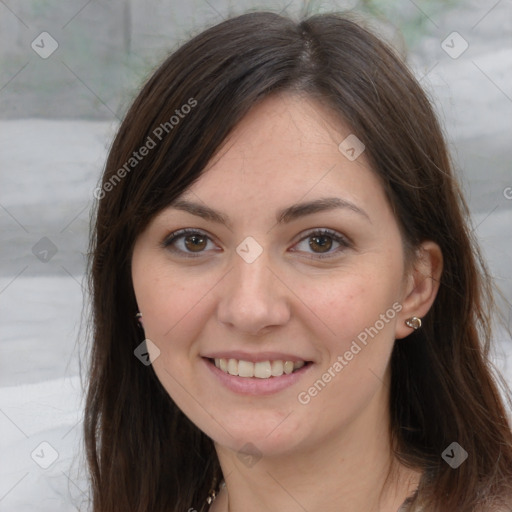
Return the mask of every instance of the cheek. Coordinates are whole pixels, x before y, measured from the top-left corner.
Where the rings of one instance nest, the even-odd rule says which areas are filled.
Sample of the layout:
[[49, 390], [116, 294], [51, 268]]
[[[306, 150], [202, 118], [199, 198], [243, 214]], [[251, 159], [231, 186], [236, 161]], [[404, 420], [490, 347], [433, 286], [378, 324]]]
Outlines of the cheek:
[[[317, 372], [304, 385], [298, 398], [301, 404], [307, 403], [305, 410], [321, 411], [325, 424], [335, 429], [341, 424], [348, 424], [362, 413], [377, 396], [385, 400], [382, 395], [390, 358], [394, 343], [394, 335], [397, 310], [400, 306], [387, 292], [376, 295], [374, 289], [370, 297], [366, 292], [366, 286], [352, 290], [359, 293], [347, 293], [336, 303], [338, 311], [329, 318], [330, 325], [334, 326], [336, 337], [331, 336], [329, 344], [322, 345], [325, 356]], [[340, 309], [340, 303], [347, 307]]]
[[377, 270], [369, 269], [363, 272], [350, 272], [328, 280], [324, 286], [301, 290], [304, 297], [309, 297], [308, 302], [321, 322], [318, 324], [326, 327], [325, 331], [329, 333], [325, 339], [329, 339], [329, 348], [337, 352], [348, 350], [352, 340], [359, 339], [362, 343], [370, 334], [374, 337], [378, 334], [386, 338], [393, 338], [394, 332], [394, 319], [400, 306], [397, 301], [400, 296], [399, 278], [390, 268], [386, 274]]
[[143, 262], [142, 256], [139, 261], [135, 259], [132, 268], [133, 284], [138, 306], [143, 315], [144, 330], [147, 337], [161, 343], [168, 339], [182, 340], [186, 339], [185, 332], [199, 325], [198, 318], [204, 315], [205, 299], [205, 293], [215, 285], [215, 280], [208, 273], [204, 273], [199, 277], [187, 272], [173, 270], [167, 262], [147, 259]]
[[203, 426], [208, 426], [211, 420], [202, 404], [208, 403], [204, 398], [199, 399], [194, 384], [194, 375], [198, 374], [197, 346], [192, 342], [199, 337], [204, 326], [203, 319], [211, 315], [205, 290], [210, 290], [216, 281], [212, 279], [212, 284], [206, 287], [208, 276], [186, 278], [183, 271], [179, 273], [171, 271], [168, 264], [159, 262], [154, 259], [143, 266], [133, 265], [133, 283], [138, 305], [143, 315], [144, 336], [155, 344], [159, 349], [158, 357], [152, 359], [152, 366], [159, 380], [171, 398], [186, 415]]
[[323, 400], [342, 400], [347, 406], [347, 410], [361, 406], [366, 403], [381, 385], [388, 365], [395, 338], [396, 317], [402, 306], [398, 301], [399, 289], [394, 279], [384, 278], [380, 273], [351, 280], [340, 290], [336, 301], [330, 302], [330, 307], [336, 307], [329, 320], [336, 334], [336, 339], [329, 347], [329, 361], [323, 370], [337, 376], [331, 380], [336, 383], [331, 387], [330, 393], [324, 395]]
[[[307, 385], [315, 388], [303, 389], [322, 409], [332, 403], [343, 404], [342, 411], [338, 410], [334, 416], [333, 423], [338, 414], [342, 415], [337, 420], [348, 421], [351, 416], [366, 406], [383, 383], [394, 342], [396, 318], [401, 306], [398, 301], [400, 289], [399, 284], [400, 268], [388, 268], [388, 273], [373, 265], [360, 272], [349, 272], [344, 276], [332, 281], [329, 294], [310, 294], [323, 322], [329, 326], [330, 335], [322, 337], [318, 336], [318, 341], [325, 356], [317, 374]], [[324, 388], [322, 382], [327, 382]]]

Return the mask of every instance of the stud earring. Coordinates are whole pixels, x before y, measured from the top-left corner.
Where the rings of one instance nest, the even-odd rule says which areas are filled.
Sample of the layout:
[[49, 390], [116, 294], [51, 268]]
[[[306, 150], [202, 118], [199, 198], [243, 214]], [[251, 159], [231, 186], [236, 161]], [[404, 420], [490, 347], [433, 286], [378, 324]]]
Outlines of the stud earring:
[[414, 329], [415, 330], [419, 329], [422, 325], [422, 320], [418, 317], [414, 316], [405, 320], [405, 324], [409, 327]]
[[142, 314], [139, 312], [137, 312], [135, 316], [136, 319], [138, 320], [139, 326], [140, 327], [142, 328]]

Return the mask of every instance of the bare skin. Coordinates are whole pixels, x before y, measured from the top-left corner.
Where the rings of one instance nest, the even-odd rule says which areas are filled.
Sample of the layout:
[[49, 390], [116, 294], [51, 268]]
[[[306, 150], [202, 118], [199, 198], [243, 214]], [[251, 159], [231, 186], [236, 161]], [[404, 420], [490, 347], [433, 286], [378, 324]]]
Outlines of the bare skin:
[[[410, 316], [424, 317], [435, 299], [442, 267], [442, 253], [434, 242], [424, 242], [412, 263], [405, 259], [399, 228], [380, 182], [362, 154], [351, 162], [337, 147], [351, 133], [326, 107], [300, 96], [280, 95], [263, 100], [245, 117], [203, 175], [180, 198], [220, 211], [230, 222], [225, 225], [170, 207], [159, 213], [136, 241], [132, 262], [133, 284], [146, 335], [161, 352], [153, 357], [153, 367], [162, 384], [183, 412], [214, 441], [227, 486], [212, 505], [211, 512], [317, 511], [330, 512], [395, 512], [418, 485], [420, 472], [396, 464], [390, 450], [388, 406], [391, 352], [396, 339], [407, 337], [413, 330], [404, 323]], [[270, 394], [233, 391], [220, 377], [209, 356], [234, 352], [256, 357], [264, 353], [284, 353], [309, 363], [292, 383]], [[342, 199], [345, 206], [301, 216], [283, 224], [276, 221], [277, 212], [291, 205], [328, 197]], [[354, 341], [371, 326], [374, 334], [349, 355]], [[170, 234], [184, 228], [196, 230], [163, 247]], [[241, 246], [254, 256], [258, 245], [262, 252], [250, 263], [236, 249]], [[313, 234], [324, 228], [342, 237], [339, 243], [329, 235]], [[310, 389], [322, 378], [324, 383], [316, 393]], [[342, 369], [332, 366], [343, 357]]]

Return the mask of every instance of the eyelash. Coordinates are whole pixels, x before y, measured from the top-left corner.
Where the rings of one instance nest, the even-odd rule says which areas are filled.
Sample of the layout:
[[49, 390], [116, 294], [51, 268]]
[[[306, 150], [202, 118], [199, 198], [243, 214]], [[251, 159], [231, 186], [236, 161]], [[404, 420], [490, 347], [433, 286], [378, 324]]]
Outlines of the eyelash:
[[[164, 248], [189, 258], [194, 258], [202, 256], [202, 251], [195, 254], [186, 252], [179, 250], [172, 246], [177, 240], [187, 236], [188, 235], [199, 235], [210, 240], [212, 239], [205, 233], [200, 230], [194, 229], [186, 228], [172, 233], [165, 238], [161, 245]], [[327, 236], [331, 238], [343, 248], [348, 248], [352, 247], [351, 242], [344, 236], [334, 231], [327, 229], [318, 229], [309, 233], [298, 241], [297, 244], [309, 238]], [[312, 253], [316, 256], [308, 256], [308, 258], [315, 259], [325, 259], [334, 257], [339, 251], [336, 251], [323, 254], [321, 253]]]

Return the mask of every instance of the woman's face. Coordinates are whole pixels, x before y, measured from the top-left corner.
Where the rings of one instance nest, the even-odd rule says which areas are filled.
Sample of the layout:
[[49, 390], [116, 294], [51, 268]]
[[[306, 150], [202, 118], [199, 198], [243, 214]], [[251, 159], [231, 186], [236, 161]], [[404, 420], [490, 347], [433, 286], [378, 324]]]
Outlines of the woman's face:
[[159, 213], [136, 241], [132, 263], [134, 289], [156, 374], [173, 400], [192, 421], [218, 444], [233, 449], [272, 454], [302, 452], [338, 434], [354, 432], [361, 436], [382, 428], [387, 418], [388, 365], [395, 338], [404, 336], [401, 302], [408, 292], [401, 236], [381, 184], [369, 166], [362, 147], [328, 110], [311, 100], [290, 95], [279, 95], [260, 102], [241, 122], [201, 178], [180, 197], [181, 207], [171, 206]]

